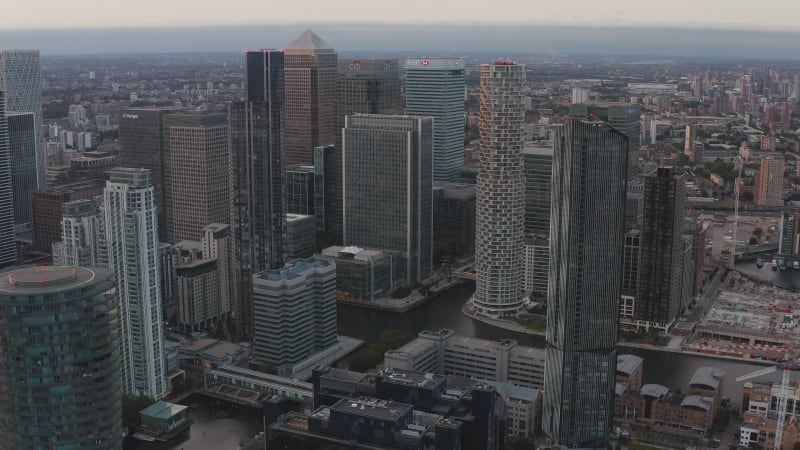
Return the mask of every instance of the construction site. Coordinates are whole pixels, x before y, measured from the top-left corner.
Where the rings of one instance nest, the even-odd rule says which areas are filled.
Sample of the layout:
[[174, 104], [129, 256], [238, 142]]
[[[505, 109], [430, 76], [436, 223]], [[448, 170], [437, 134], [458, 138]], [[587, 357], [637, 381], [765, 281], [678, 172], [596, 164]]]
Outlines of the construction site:
[[731, 271], [724, 281], [717, 297], [709, 307], [703, 319], [695, 325], [692, 336], [683, 342], [682, 348], [689, 351], [758, 360], [778, 361], [784, 358], [788, 350], [796, 340], [800, 318], [797, 313], [800, 297], [795, 293], [769, 284], [754, 280], [737, 271]]

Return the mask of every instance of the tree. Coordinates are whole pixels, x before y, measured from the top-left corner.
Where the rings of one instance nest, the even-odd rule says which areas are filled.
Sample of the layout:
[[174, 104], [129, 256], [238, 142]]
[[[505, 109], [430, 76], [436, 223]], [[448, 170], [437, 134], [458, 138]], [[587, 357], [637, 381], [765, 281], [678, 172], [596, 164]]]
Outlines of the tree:
[[755, 228], [753, 232], [753, 235], [759, 237], [763, 234], [763, 229], [760, 227], [756, 228]]
[[136, 397], [130, 396], [123, 396], [122, 399], [123, 421], [123, 426], [129, 426], [138, 424], [140, 419], [139, 412], [156, 402], [146, 396], [140, 396]]
[[269, 362], [264, 362], [260, 363], [259, 370], [262, 372], [273, 375], [277, 375], [277, 369], [275, 365]]
[[523, 436], [514, 436], [509, 443], [509, 448], [512, 450], [533, 450], [537, 447], [527, 438]]
[[751, 237], [748, 242], [750, 246], [751, 245], [757, 245], [758, 243], [758, 239], [755, 237]]

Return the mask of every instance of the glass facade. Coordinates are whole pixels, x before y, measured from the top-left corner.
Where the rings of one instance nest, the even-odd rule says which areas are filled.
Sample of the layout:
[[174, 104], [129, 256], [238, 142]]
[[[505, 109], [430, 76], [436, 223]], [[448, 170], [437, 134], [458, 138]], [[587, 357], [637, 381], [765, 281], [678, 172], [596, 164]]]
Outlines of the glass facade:
[[234, 255], [235, 289], [238, 293], [232, 306], [233, 314], [240, 337], [253, 336], [253, 325], [252, 275], [256, 272], [283, 267], [285, 261], [286, 221], [286, 167], [284, 159], [284, 53], [280, 51], [262, 50], [245, 53], [248, 90], [248, 101], [230, 102], [228, 111], [229, 145], [229, 188]]
[[627, 177], [632, 178], [639, 174], [639, 152], [641, 144], [641, 113], [638, 106], [633, 104], [619, 103], [600, 103], [596, 104], [586, 103], [571, 105], [570, 114], [580, 117], [591, 117], [606, 121], [608, 125], [616, 129], [621, 132], [628, 138], [629, 146], [627, 158]]
[[655, 174], [644, 177], [644, 208], [641, 235], [641, 254], [640, 259], [638, 303], [636, 309], [637, 320], [668, 325], [676, 318], [681, 305], [682, 249], [682, 232], [686, 198], [685, 177], [682, 172], [670, 167], [660, 167]]
[[465, 64], [463, 58], [407, 58], [405, 63], [406, 69], [406, 114], [434, 118], [434, 143], [433, 172], [435, 181], [457, 181], [464, 163], [465, 115]]
[[341, 60], [338, 64], [337, 87], [337, 117], [334, 148], [331, 153], [330, 174], [329, 180], [330, 190], [330, 212], [326, 231], [334, 242], [341, 242], [343, 213], [342, 208], [342, 133], [347, 115], [358, 114], [403, 114], [403, 106], [401, 92], [401, 84], [398, 60], [391, 59], [385, 60]]
[[42, 83], [40, 69], [40, 61], [39, 50], [6, 50], [0, 49], [0, 90], [6, 91], [6, 111], [10, 113], [32, 113], [34, 117], [34, 138], [35, 146], [36, 186], [44, 189], [45, 183], [44, 141], [42, 131], [43, 125], [41, 89]]
[[164, 136], [163, 119], [165, 115], [173, 113], [175, 109], [157, 108], [134, 108], [121, 111], [119, 122], [119, 166], [147, 169], [151, 171], [154, 190], [154, 198], [160, 219], [159, 223], [158, 236], [160, 241], [167, 242], [167, 198], [169, 166], [170, 161], [167, 153]]
[[432, 153], [432, 119], [406, 116], [374, 115], [356, 115], [347, 117], [343, 136], [344, 244], [400, 252], [402, 277], [409, 286], [430, 276], [432, 260], [432, 179], [431, 175]]
[[551, 184], [553, 151], [551, 146], [543, 147], [526, 146], [523, 151], [525, 182], [525, 237], [548, 238], [550, 231]]
[[14, 214], [11, 166], [11, 158], [9, 144], [8, 128], [6, 117], [6, 97], [5, 92], [0, 85], [0, 268], [12, 264], [16, 261], [16, 245], [14, 239]]
[[287, 213], [292, 214], [315, 215], [315, 174], [313, 166], [296, 166], [286, 170], [287, 209]]
[[543, 408], [543, 427], [546, 434], [556, 443], [570, 447], [602, 442], [608, 438], [613, 413], [619, 312], [624, 236], [624, 215], [628, 140], [622, 133], [601, 122], [574, 119], [554, 128], [554, 149], [549, 283], [547, 306], [545, 385]]
[[17, 233], [29, 229], [31, 218], [31, 194], [37, 187], [36, 137], [35, 122], [35, 115], [31, 113], [7, 113], [9, 144], [11, 159], [11, 173], [14, 208], [14, 219]]
[[0, 449], [121, 449], [122, 421], [119, 340], [119, 312], [115, 286], [110, 270], [51, 266], [12, 270], [0, 275], [0, 384], [5, 388], [0, 390]]
[[476, 185], [444, 182], [435, 182], [434, 187], [433, 242], [434, 263], [452, 262], [457, 259], [463, 259], [473, 256], [475, 247], [476, 193]]

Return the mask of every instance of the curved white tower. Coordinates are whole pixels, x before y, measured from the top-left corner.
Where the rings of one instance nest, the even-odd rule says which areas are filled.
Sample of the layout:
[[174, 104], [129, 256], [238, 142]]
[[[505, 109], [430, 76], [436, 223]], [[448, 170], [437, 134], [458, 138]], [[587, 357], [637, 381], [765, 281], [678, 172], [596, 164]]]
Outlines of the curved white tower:
[[524, 209], [525, 189], [522, 152], [524, 139], [524, 127], [525, 111], [523, 93], [526, 79], [525, 66], [506, 61], [481, 65], [480, 148], [480, 168], [477, 181], [476, 239], [475, 259], [476, 275], [476, 291], [473, 302], [477, 313], [495, 317], [515, 313], [522, 303], [524, 261]]

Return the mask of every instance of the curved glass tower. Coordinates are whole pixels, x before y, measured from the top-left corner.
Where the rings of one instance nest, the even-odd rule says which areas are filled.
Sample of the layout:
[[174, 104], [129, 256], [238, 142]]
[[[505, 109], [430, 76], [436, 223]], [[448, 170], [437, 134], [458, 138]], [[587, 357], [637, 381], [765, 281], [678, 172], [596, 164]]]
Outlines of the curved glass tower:
[[480, 148], [479, 152], [480, 168], [477, 178], [476, 241], [475, 251], [476, 289], [473, 305], [477, 313], [494, 317], [516, 313], [523, 301], [524, 250], [525, 184], [523, 169], [523, 151], [525, 111], [523, 93], [526, 77], [525, 66], [505, 61], [481, 65]]
[[607, 440], [612, 418], [615, 386], [617, 327], [621, 284], [625, 196], [628, 140], [622, 133], [604, 123], [573, 118], [567, 124], [553, 127], [554, 149], [551, 207], [550, 258], [546, 338], [545, 387], [543, 406], [543, 430], [556, 444], [570, 446], [592, 445]]
[[121, 449], [122, 433], [118, 308], [115, 285], [109, 270], [52, 266], [15, 268], [0, 275], [0, 449], [56, 448], [107, 449]]

